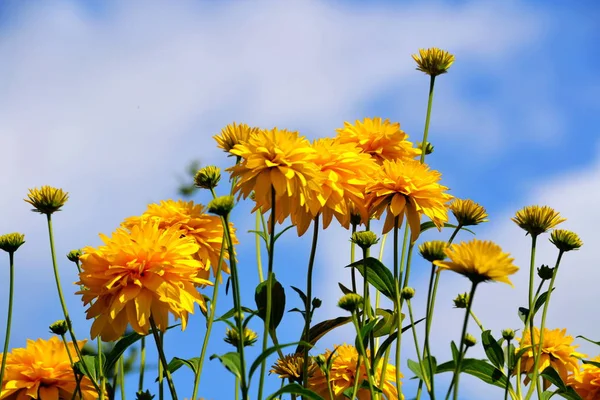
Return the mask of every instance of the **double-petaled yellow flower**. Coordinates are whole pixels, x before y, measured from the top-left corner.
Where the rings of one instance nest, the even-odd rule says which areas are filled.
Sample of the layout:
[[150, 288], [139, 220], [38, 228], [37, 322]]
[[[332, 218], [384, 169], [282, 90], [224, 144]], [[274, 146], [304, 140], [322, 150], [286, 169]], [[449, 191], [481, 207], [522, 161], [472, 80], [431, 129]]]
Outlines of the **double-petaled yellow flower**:
[[[282, 379], [288, 379], [293, 382], [302, 383], [302, 379], [304, 364], [304, 359], [303, 354], [297, 353], [286, 355], [282, 358], [278, 359], [271, 369], [269, 373], [275, 373]], [[308, 375], [309, 379], [314, 375], [318, 368], [317, 364], [309, 356]]]
[[366, 118], [362, 121], [358, 120], [353, 124], [349, 122], [344, 122], [344, 127], [336, 130], [338, 132], [336, 139], [339, 143], [353, 143], [374, 159], [378, 164], [382, 164], [386, 160], [392, 161], [397, 160], [412, 159], [421, 154], [420, 149], [414, 147], [412, 142], [407, 140], [408, 136], [405, 132], [401, 130], [399, 123], [392, 123], [387, 119], [383, 120], [378, 117], [374, 118]]
[[[600, 367], [592, 364], [583, 364], [580, 369], [575, 370], [574, 374], [568, 376], [567, 384], [572, 387], [583, 400], [595, 400], [600, 398]], [[591, 360], [596, 363], [600, 362], [600, 355]]]
[[[67, 347], [60, 338], [55, 336], [46, 341], [42, 339], [32, 340], [28, 339], [26, 347], [13, 349], [11, 353], [0, 355], [6, 358], [6, 367], [0, 399], [5, 400], [17, 400], [38, 399], [42, 400], [75, 399], [93, 400], [98, 398], [98, 394], [95, 390], [89, 378], [85, 376], [80, 381], [81, 394], [76, 390], [77, 385], [69, 357], [69, 353], [75, 363], [79, 360], [72, 342], [68, 342]], [[78, 341], [79, 347], [83, 347], [86, 341]]]
[[80, 281], [76, 283], [84, 287], [76, 294], [81, 294], [84, 305], [92, 304], [87, 310], [87, 319], [95, 318], [91, 330], [91, 338], [99, 336], [106, 341], [113, 341], [122, 336], [128, 324], [139, 334], [148, 334], [152, 317], [158, 329], [164, 331], [168, 326], [168, 314], [171, 313], [176, 319], [181, 319], [182, 329], [186, 327], [188, 315], [194, 312], [196, 303], [206, 310], [205, 300], [195, 288], [199, 285], [213, 285], [209, 280], [198, 278], [198, 270], [202, 268], [202, 263], [195, 257], [200, 247], [192, 237], [182, 236], [180, 227], [176, 225], [160, 230], [158, 221], [139, 221], [129, 229], [119, 228], [109, 237], [101, 235], [104, 245], [97, 248], [87, 247], [83, 249], [84, 253], [80, 258], [81, 266]]
[[399, 218], [398, 227], [402, 224], [404, 215], [406, 215], [411, 231], [411, 241], [414, 242], [420, 234], [420, 219], [423, 214], [430, 218], [439, 229], [448, 221], [447, 203], [453, 197], [445, 192], [448, 188], [439, 184], [441, 175], [438, 171], [430, 170], [428, 166], [412, 159], [405, 160], [384, 161], [379, 175], [374, 178], [374, 182], [368, 185], [366, 190], [373, 194], [372, 206], [378, 216], [387, 211], [386, 218], [383, 229], [383, 234], [388, 232], [394, 227], [395, 217]]

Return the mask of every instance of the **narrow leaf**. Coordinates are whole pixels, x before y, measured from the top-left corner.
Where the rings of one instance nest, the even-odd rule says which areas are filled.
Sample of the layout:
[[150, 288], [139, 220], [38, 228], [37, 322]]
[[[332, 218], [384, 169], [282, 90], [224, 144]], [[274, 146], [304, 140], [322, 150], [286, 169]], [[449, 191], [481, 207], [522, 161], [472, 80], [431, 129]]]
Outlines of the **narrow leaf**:
[[[431, 221], [425, 221], [427, 222], [423, 222], [420, 226], [420, 231], [423, 232], [436, 227], [436, 225]], [[457, 227], [458, 226], [448, 223], [446, 223], [442, 226], [445, 228], [452, 228], [456, 229]], [[471, 233], [471, 234], [475, 235], [475, 233], [471, 230], [467, 228], [461, 226], [461, 230], [464, 230]]]
[[[308, 336], [308, 343], [313, 345], [323, 336], [330, 331], [351, 321], [351, 317], [336, 317], [338, 318], [323, 321], [310, 328]], [[296, 348], [296, 353], [303, 352], [303, 345], [301, 344]]]
[[597, 345], [600, 346], [600, 341], [594, 341], [584, 336], [580, 335], [579, 335], [575, 337], [580, 338], [581, 338], [589, 342]]
[[[375, 364], [382, 358], [387, 348], [397, 339], [398, 333], [397, 331], [390, 335], [383, 341], [376, 354], [375, 360]], [[411, 324], [402, 328], [401, 333], [403, 333], [409, 329], [414, 325]], [[414, 322], [415, 327], [419, 323], [425, 320], [425, 318], [422, 318]]]
[[341, 283], [338, 282], [338, 286], [339, 286], [344, 295], [347, 294], [353, 293], [353, 291], [345, 286]]

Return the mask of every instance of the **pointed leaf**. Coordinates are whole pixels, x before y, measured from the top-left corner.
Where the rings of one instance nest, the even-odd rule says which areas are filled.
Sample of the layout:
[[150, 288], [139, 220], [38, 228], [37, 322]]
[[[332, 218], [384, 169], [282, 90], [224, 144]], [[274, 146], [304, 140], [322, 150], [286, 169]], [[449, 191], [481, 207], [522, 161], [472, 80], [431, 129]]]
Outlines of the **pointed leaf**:
[[[504, 389], [508, 380], [502, 371], [483, 360], [473, 359], [468, 358], [463, 360], [461, 367], [461, 371], [476, 377], [487, 383]], [[436, 373], [453, 372], [455, 368], [455, 361], [449, 361], [437, 366]], [[513, 389], [509, 386], [510, 390]]]
[[597, 345], [600, 346], [600, 341], [594, 341], [584, 336], [580, 335], [579, 335], [575, 337], [580, 338], [581, 338], [589, 342]]
[[[547, 291], [541, 294], [540, 294], [536, 301], [534, 308], [534, 314], [543, 306], [547, 299], [548, 293]], [[555, 288], [551, 289], [554, 290], [554, 289]]]
[[[360, 332], [360, 337], [361, 337], [363, 341], [363, 345], [366, 349], [368, 343], [369, 335], [378, 321], [377, 319], [372, 319], [367, 323], [363, 326], [361, 327]], [[358, 349], [360, 348], [359, 336], [357, 335], [355, 339], [355, 348]]]
[[385, 296], [394, 302], [395, 298], [395, 286], [393, 276], [389, 269], [377, 259], [373, 257], [369, 257], [350, 264], [345, 268], [356, 268], [364, 278], [365, 274], [365, 266], [368, 271], [367, 276], [368, 282]]
[[[381, 345], [377, 351], [375, 359], [377, 365], [377, 361], [382, 358], [387, 348], [397, 339], [398, 333], [397, 331], [390, 335], [383, 341]], [[403, 333], [409, 329], [413, 326], [411, 323], [410, 325], [403, 327], [401, 333]], [[421, 322], [425, 320], [423, 317], [422, 319], [415, 321], [414, 326]], [[402, 314], [402, 319], [404, 316]]]
[[[323, 321], [310, 328], [308, 336], [309, 340], [307, 342], [313, 345], [322, 337], [327, 333], [332, 330], [338, 327], [346, 324], [351, 321], [351, 317], [336, 317], [338, 318]], [[303, 351], [303, 345], [299, 345], [296, 350], [296, 353]]]
[[341, 283], [338, 282], [338, 286], [339, 286], [344, 295], [347, 294], [353, 293], [353, 291], [345, 286]]
[[[275, 278], [274, 273], [271, 278], [271, 301], [270, 329], [276, 329], [282, 319], [285, 312], [285, 292], [283, 287]], [[266, 317], [267, 299], [267, 287], [269, 280], [267, 279], [258, 285], [255, 292], [255, 300], [258, 310], [258, 315], [264, 322]]]
[[295, 226], [296, 225], [292, 225], [288, 226], [281, 231], [275, 235], [274, 242], [276, 242], [279, 237], [284, 233]]
[[376, 311], [377, 315], [383, 317], [376, 325], [373, 330], [374, 337], [379, 337], [383, 336], [388, 335], [396, 329], [397, 323], [395, 316], [396, 316], [395, 311], [378, 308]]
[[419, 363], [410, 359], [407, 359], [407, 365], [409, 368], [416, 376], [418, 378], [421, 380], [425, 381], [425, 379], [422, 373], [421, 368]]
[[486, 354], [493, 365], [500, 369], [502, 369], [504, 365], [504, 353], [501, 347], [492, 335], [490, 330], [485, 330], [487, 331], [482, 332], [482, 343], [484, 347]]
[[267, 397], [267, 400], [272, 400], [279, 396], [283, 394], [293, 394], [300, 395], [304, 398], [311, 400], [323, 400], [323, 398], [319, 395], [313, 391], [305, 388], [297, 383], [291, 383], [286, 385], [271, 395]]
[[459, 352], [459, 350], [454, 341], [451, 341], [451, 349], [453, 360], [456, 361], [458, 360]]
[[588, 360], [581, 360], [583, 364], [588, 364], [598, 367], [600, 367], [600, 362]]
[[299, 296], [302, 302], [302, 304], [306, 304], [307, 298], [306, 294], [300, 289], [294, 286], [290, 286]]
[[221, 355], [214, 354], [209, 359], [212, 360], [218, 358], [224, 366], [238, 378], [241, 379], [241, 365], [239, 353], [235, 352], [231, 352]]
[[519, 307], [518, 310], [518, 315], [522, 322], [525, 323], [528, 317], [529, 311], [529, 309], [524, 307]]
[[[420, 231], [423, 232], [436, 227], [434, 223], [431, 221], [427, 221], [420, 224]], [[446, 223], [442, 226], [445, 228], [452, 228], [456, 229], [457, 227], [458, 226], [448, 223]], [[471, 230], [461, 226], [461, 230], [464, 230], [471, 233], [471, 234], [475, 235], [475, 233]]]

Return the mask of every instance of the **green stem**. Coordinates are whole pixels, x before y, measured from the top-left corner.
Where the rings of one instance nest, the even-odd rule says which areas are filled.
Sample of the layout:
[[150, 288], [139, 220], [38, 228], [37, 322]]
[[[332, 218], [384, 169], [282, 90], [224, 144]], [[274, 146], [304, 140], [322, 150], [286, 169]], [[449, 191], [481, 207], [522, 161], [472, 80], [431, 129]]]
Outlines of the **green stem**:
[[[305, 305], [305, 323], [303, 336], [303, 340], [308, 343], [310, 339], [309, 336], [310, 326], [312, 314], [312, 283], [314, 264], [316, 253], [318, 239], [319, 225], [319, 214], [314, 219], [314, 224], [313, 235], [309, 260], [307, 276], [306, 298]], [[308, 386], [308, 366], [309, 346], [304, 346], [303, 378], [303, 385], [306, 389]]]
[[[260, 236], [257, 234], [255, 234], [255, 240], [256, 254], [257, 266], [259, 281], [261, 284], [264, 280], [262, 264], [261, 253], [260, 247], [261, 249]], [[256, 218], [255, 227], [256, 231], [260, 231], [261, 217], [262, 213], [260, 209], [256, 213]]]
[[473, 281], [471, 290], [469, 296], [469, 300], [466, 311], [461, 334], [460, 339], [460, 344], [458, 358], [452, 381], [452, 383], [446, 396], [446, 400], [448, 400], [450, 397], [452, 386], [454, 386], [454, 394], [453, 399], [458, 400], [459, 380], [462, 364], [464, 358], [465, 346], [464, 340], [467, 330], [470, 312], [472, 307], [473, 302], [476, 288], [478, 283]]
[[122, 355], [119, 359], [118, 363], [119, 369], [118, 373], [119, 379], [121, 398], [121, 400], [126, 400], [125, 384], [125, 380], [124, 363], [123, 357]]
[[[71, 366], [74, 366], [74, 361], [72, 357], [71, 351], [69, 349], [65, 334], [64, 333], [60, 335], [64, 344], [70, 363]], [[81, 396], [81, 392], [80, 381], [78, 378], [77, 374], [74, 369], [73, 371], [76, 382], [76, 388], [73, 394], [74, 398], [78, 392], [80, 394], [80, 398], [84, 398]], [[4, 355], [5, 353], [6, 355], [6, 349], [5, 351]], [[0, 386], [0, 391], [1, 389], [1, 384]], [[1, 383], [3, 381], [1, 380], [0, 380]]]
[[506, 353], [508, 357], [507, 362], [507, 376], [505, 388], [504, 400], [507, 400], [508, 398], [510, 382], [511, 371], [509, 366], [511, 365], [510, 343], [510, 339], [507, 339], [507, 353]]
[[484, 329], [484, 328], [480, 320], [476, 317], [475, 313], [471, 310], [470, 313], [471, 316], [475, 322], [481, 330], [483, 333]]
[[[534, 314], [534, 293], [533, 289], [534, 285], [535, 269], [535, 260], [537, 237], [539, 235], [532, 234], [531, 254], [530, 261], [529, 290], [528, 289], [529, 310], [525, 326], [529, 328], [529, 332], [531, 341], [534, 358], [534, 365], [538, 363], [539, 353], [536, 353], [534, 345], [534, 331], [533, 333], [535, 315]], [[531, 393], [534, 386], [534, 383], [536, 387], [541, 399], [541, 388], [537, 379], [536, 379], [527, 393]], [[533, 376], [537, 376], [536, 370]], [[529, 394], [526, 398], [530, 397]]]
[[[46, 214], [47, 218], [47, 223], [50, 243], [53, 268], [59, 298], [69, 333], [79, 360], [83, 360], [83, 359], [79, 345], [75, 336], [71, 321], [63, 294], [60, 279], [56, 258], [53, 233], [51, 214]], [[94, 388], [100, 393], [101, 397], [104, 391], [100, 392], [100, 388], [94, 379], [90, 377], [90, 380], [94, 386]], [[82, 362], [83, 368], [89, 378], [91, 375], [86, 364]], [[98, 371], [100, 378], [103, 378], [102, 370]]]
[[414, 243], [409, 244], [408, 253], [406, 264], [406, 270], [404, 275], [404, 279], [402, 289], [409, 286], [408, 285], [410, 275], [412, 256], [414, 247]]
[[[7, 357], [10, 338], [11, 327], [12, 319], [12, 315], [14, 292], [14, 252], [9, 252], [10, 271], [9, 286], [9, 296], [7, 318], [5, 339], [4, 343], [2, 360], [0, 372], [0, 396], [2, 392], [2, 386], [4, 375]], [[72, 359], [70, 364], [73, 364]]]
[[434, 91], [435, 75], [431, 75], [430, 82], [429, 94], [427, 111], [424, 131], [421, 149], [422, 153], [420, 158], [420, 162], [424, 164], [426, 154], [425, 153], [427, 142], [431, 113], [433, 98]]
[[149, 318], [150, 325], [152, 329], [152, 333], [155, 340], [160, 361], [167, 380], [172, 400], [177, 400], [177, 396], [175, 387], [172, 379], [171, 374], [168, 369], [168, 363], [164, 352], [163, 343], [162, 339], [159, 336], [158, 330], [153, 317], [152, 314]]
[[[159, 400], [163, 400], [164, 398], [164, 369], [162, 363], [159, 358], [158, 366], [159, 390]], [[161, 340], [162, 342], [162, 338], [161, 336]], [[162, 336], [162, 331], [161, 334]]]
[[[430, 371], [433, 371], [433, 361], [431, 357], [430, 343], [429, 341], [430, 337], [430, 333], [432, 313], [431, 307], [433, 288], [436, 266], [432, 264], [427, 296], [426, 309], [426, 319], [425, 336], [423, 356], [427, 356], [429, 368]], [[434, 380], [432, 375], [431, 383], [431, 389], [429, 392], [431, 398], [434, 399]], [[423, 387], [421, 381], [419, 387]], [[420, 397], [418, 392], [417, 398]]]
[[[100, 369], [103, 370], [103, 364], [101, 355], [103, 354], [102, 347], [102, 342], [100, 336], [98, 336], [96, 341], [97, 343], [97, 353], [99, 357]], [[99, 395], [100, 400], [104, 400], [105, 396], [106, 381], [106, 377], [102, 374], [99, 378], [100, 380], [100, 391], [101, 389], [100, 396]]]
[[[356, 280], [356, 273], [355, 268], [351, 268], [351, 275], [352, 289], [353, 293], [357, 293]], [[355, 260], [355, 250], [356, 244], [353, 242], [351, 242], [350, 255], [350, 261], [352, 264]], [[352, 224], [352, 234], [356, 233], [357, 228], [357, 224]]]
[[[368, 381], [371, 397], [371, 399], [377, 399], [376, 393], [374, 389], [373, 376], [371, 367], [370, 362], [365, 350], [363, 342], [363, 338], [361, 334], [361, 330], [359, 326], [358, 319], [355, 312], [352, 313], [352, 318], [355, 328], [357, 332], [358, 339], [359, 349], [360, 354], [364, 360], [365, 366], [367, 371], [367, 375]], [[357, 380], [358, 376], [355, 376], [355, 385]], [[360, 365], [357, 369], [357, 371], [360, 371]]]
[[139, 372], [138, 391], [141, 392], [143, 391], [144, 379], [144, 374], [146, 359], [146, 349], [145, 336], [142, 336], [141, 341], [140, 362]]
[[[411, 301], [407, 299], [407, 305], [411, 326], [411, 330], [412, 330], [416, 353], [419, 364], [421, 371], [423, 377], [429, 378], [429, 374], [426, 373], [418, 342], [415, 324], [412, 310]], [[428, 392], [432, 391], [431, 390], [429, 380], [428, 382], [428, 378], [425, 382]], [[431, 368], [429, 371], [433, 371]]]
[[[387, 237], [387, 234], [383, 234], [380, 245], [379, 254], [379, 258], [378, 256], [379, 261], [382, 261], [383, 257], [384, 249]], [[379, 290], [375, 289], [375, 310], [379, 309], [380, 304], [380, 300], [381, 294]], [[376, 353], [379, 347], [379, 338], [378, 336], [375, 340], [375, 344], [372, 350], [372, 351]]]
[[[263, 354], [267, 349], [269, 332], [270, 328], [272, 294], [271, 289], [273, 284], [272, 277], [273, 273], [275, 234], [276, 212], [276, 199], [274, 186], [271, 186], [271, 202], [270, 225], [270, 233], [268, 253], [267, 295], [267, 299], [262, 348]], [[258, 393], [258, 399], [262, 399], [264, 380], [266, 369], [266, 359], [262, 361]]]

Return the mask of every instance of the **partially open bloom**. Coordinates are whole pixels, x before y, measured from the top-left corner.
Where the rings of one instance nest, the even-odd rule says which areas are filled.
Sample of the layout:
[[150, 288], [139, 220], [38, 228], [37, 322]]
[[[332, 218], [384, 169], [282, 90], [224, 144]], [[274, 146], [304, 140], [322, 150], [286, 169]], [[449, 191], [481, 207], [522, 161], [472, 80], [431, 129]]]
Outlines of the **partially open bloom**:
[[219, 182], [221, 178], [221, 174], [219, 168], [215, 166], [206, 166], [197, 171], [194, 177], [194, 183], [196, 187], [210, 190], [215, 188]]
[[33, 211], [49, 215], [59, 210], [65, 204], [68, 199], [68, 194], [61, 189], [55, 188], [47, 185], [40, 188], [29, 189], [28, 198], [24, 200], [34, 206]]
[[[550, 366], [557, 371], [563, 381], [567, 383], [567, 375], [579, 370], [578, 357], [585, 357], [585, 355], [574, 351], [579, 345], [572, 345], [573, 337], [566, 334], [566, 329], [552, 329], [544, 328], [544, 335], [538, 366], [538, 371], [541, 372], [546, 368]], [[521, 362], [521, 370], [523, 374], [532, 374], [534, 370], [534, 358], [533, 349], [531, 348], [522, 355]], [[523, 337], [519, 340], [520, 348], [515, 350], [518, 353], [520, 349], [532, 345], [530, 331], [526, 329], [523, 333]], [[534, 327], [533, 336], [536, 351], [539, 346], [540, 340], [540, 332], [538, 328]], [[523, 383], [528, 384], [530, 380], [527, 375]]]
[[445, 251], [448, 246], [448, 242], [436, 240], [434, 241], [428, 241], [423, 243], [419, 245], [418, 249], [421, 256], [428, 261], [433, 262], [437, 260], [444, 260], [446, 257]]
[[508, 276], [517, 272], [519, 268], [511, 263], [515, 260], [508, 253], [504, 253], [498, 245], [490, 241], [483, 241], [474, 239], [469, 242], [463, 242], [451, 245], [445, 252], [450, 261], [433, 261], [441, 269], [448, 269], [463, 275], [470, 279], [473, 283], [477, 283], [491, 280], [506, 283], [513, 286]]
[[[183, 201], [165, 200], [158, 204], [154, 203], [149, 205], [141, 217], [131, 217], [126, 219], [122, 225], [129, 228], [143, 221], [150, 220], [158, 222], [161, 229], [165, 229], [172, 226], [177, 225], [183, 235], [193, 238], [199, 246], [196, 256], [202, 263], [197, 275], [203, 279], [209, 279], [211, 267], [215, 277], [217, 269], [223, 241], [223, 226], [221, 220], [218, 216], [205, 214], [205, 207], [192, 201]], [[223, 254], [224, 259], [221, 266], [224, 273], [230, 272], [225, 261], [229, 257], [229, 253], [226, 248]], [[233, 226], [230, 222], [233, 245], [238, 243]]]
[[222, 129], [221, 134], [213, 136], [217, 143], [219, 148], [223, 149], [226, 152], [232, 153], [231, 152], [235, 145], [246, 142], [250, 137], [252, 135], [258, 132], [258, 128], [254, 127], [250, 127], [245, 123], [237, 124], [234, 122]]
[[[576, 372], [568, 377], [567, 384], [572, 387], [583, 400], [594, 400], [600, 398], [600, 367], [590, 364], [583, 364], [580, 369], [574, 371]], [[600, 355], [590, 361], [600, 362]]]
[[99, 336], [105, 341], [113, 341], [122, 336], [128, 324], [139, 334], [148, 334], [152, 317], [158, 329], [164, 331], [168, 325], [168, 313], [173, 314], [177, 319], [181, 319], [182, 329], [185, 329], [189, 313], [194, 313], [195, 304], [199, 304], [205, 311], [206, 307], [204, 299], [196, 289], [196, 285], [213, 285], [209, 281], [198, 277], [198, 270], [202, 268], [202, 264], [195, 256], [199, 250], [199, 246], [193, 238], [181, 234], [180, 226], [174, 225], [161, 230], [157, 221], [141, 221], [129, 229], [119, 228], [109, 237], [100, 235], [105, 244], [97, 248], [88, 247], [84, 248], [84, 254], [80, 257], [81, 269], [79, 285], [83, 285], [83, 289], [76, 294], [81, 294], [85, 306], [95, 301], [87, 310], [87, 319], [95, 318], [91, 330], [91, 338]]
[[[278, 359], [269, 372], [274, 373], [283, 379], [288, 379], [294, 382], [301, 383], [302, 379], [304, 364], [304, 359], [303, 354], [299, 353], [286, 355], [282, 358]], [[313, 376], [318, 369], [317, 365], [312, 358], [309, 358], [308, 373], [309, 378]]]
[[394, 226], [395, 218], [399, 217], [398, 227], [402, 224], [405, 213], [411, 230], [411, 242], [415, 241], [420, 233], [420, 220], [422, 213], [430, 218], [439, 229], [448, 221], [447, 208], [446, 203], [453, 197], [445, 192], [448, 188], [439, 184], [441, 174], [416, 160], [410, 160], [384, 161], [380, 174], [373, 183], [367, 186], [367, 191], [374, 194], [372, 205], [378, 216], [387, 211], [386, 218], [383, 229], [383, 233], [389, 232]]
[[232, 178], [240, 178], [234, 190], [246, 199], [253, 191], [256, 204], [252, 212], [260, 209], [264, 212], [272, 208], [272, 193], [274, 189], [275, 205], [275, 217], [277, 222], [281, 223], [289, 216], [294, 224], [297, 225], [298, 234], [302, 235], [325, 203], [322, 193], [320, 172], [314, 161], [316, 152], [306, 138], [300, 136], [295, 132], [275, 128], [271, 130], [262, 130], [251, 136], [247, 142], [235, 146], [230, 152], [241, 157], [241, 162], [237, 165], [228, 169], [231, 173]]
[[[83, 377], [80, 383], [82, 396], [78, 395], [73, 398], [77, 385], [67, 350], [69, 351], [74, 361], [78, 361], [76, 352], [72, 342], [68, 342], [68, 349], [60, 338], [53, 336], [48, 340], [38, 339], [34, 341], [28, 338], [26, 348], [14, 348], [11, 353], [1, 355], [6, 358], [6, 369], [0, 399], [6, 400], [49, 399], [77, 399], [92, 400], [97, 399], [98, 395], [88, 377]], [[79, 341], [78, 345], [82, 348], [86, 341]]]
[[562, 218], [558, 212], [548, 206], [539, 206], [535, 205], [525, 207], [517, 212], [515, 216], [512, 220], [515, 223], [529, 234], [537, 236], [538, 235], [545, 232], [566, 220], [565, 218]]
[[374, 118], [366, 118], [362, 121], [356, 120], [354, 124], [348, 122], [344, 122], [344, 127], [336, 130], [338, 134], [335, 140], [341, 143], [353, 143], [363, 150], [362, 151], [370, 155], [378, 164], [382, 164], [384, 160], [388, 160], [392, 161], [396, 160], [413, 159], [421, 153], [419, 149], [415, 148], [411, 142], [407, 140], [408, 136], [405, 132], [401, 130], [399, 123], [392, 123], [387, 119], [383, 120], [379, 117]]
[[484, 207], [469, 199], [464, 200], [460, 199], [455, 199], [448, 207], [455, 217], [460, 226], [465, 226], [476, 225], [488, 221], [487, 219], [488, 215]]
[[[354, 386], [355, 379], [359, 379], [361, 382], [368, 379], [365, 364], [361, 362], [360, 369], [357, 370], [358, 352], [354, 346], [344, 344], [336, 348], [331, 367], [329, 383], [331, 386], [335, 400], [341, 400], [346, 399], [343, 393], [345, 390]], [[396, 368], [392, 365], [388, 364], [385, 373], [383, 387], [380, 387], [383, 393], [383, 398], [389, 400], [398, 399], [398, 391], [395, 384], [396, 376]], [[329, 399], [328, 383], [325, 375], [321, 370], [317, 370], [313, 377], [309, 378], [309, 388], [316, 392], [325, 399]], [[383, 361], [382, 361], [375, 367], [374, 382], [380, 383], [382, 371]], [[371, 399], [370, 394], [368, 389], [360, 388], [357, 394], [358, 399]], [[325, 359], [329, 358], [332, 352], [328, 350], [323, 355]]]
[[24, 234], [18, 233], [12, 233], [8, 234], [0, 235], [0, 249], [5, 251], [9, 253], [14, 253], [19, 247], [25, 243]]
[[[227, 328], [224, 340], [227, 344], [228, 343], [237, 348], [240, 342], [240, 338], [239, 331], [235, 328]], [[244, 342], [243, 340], [244, 347], [251, 346], [257, 341], [258, 337], [257, 333], [252, 330], [248, 328], [244, 328]]]
[[447, 51], [435, 48], [423, 49], [419, 49], [419, 54], [411, 55], [417, 64], [417, 70], [421, 71], [431, 76], [435, 76], [446, 73], [455, 60], [455, 57]]
[[583, 244], [583, 243], [577, 234], [571, 231], [566, 230], [562, 229], [554, 229], [551, 233], [550, 241], [561, 251], [565, 252], [574, 250], [578, 250]]

